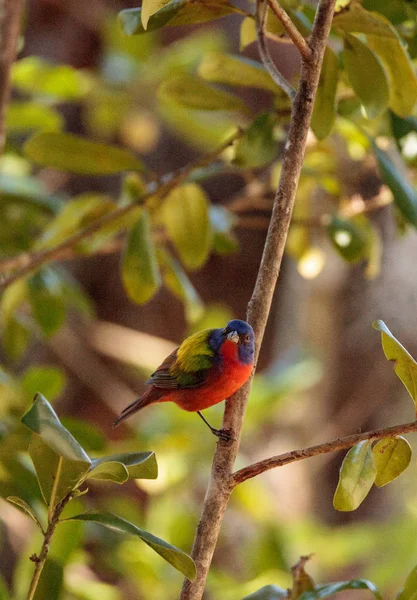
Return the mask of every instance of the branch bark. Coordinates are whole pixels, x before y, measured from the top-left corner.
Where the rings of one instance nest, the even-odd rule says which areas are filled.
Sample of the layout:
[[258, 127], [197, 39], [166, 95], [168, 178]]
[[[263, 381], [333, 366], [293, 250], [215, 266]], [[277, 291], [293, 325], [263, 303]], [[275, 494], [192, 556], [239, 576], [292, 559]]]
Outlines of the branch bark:
[[[275, 199], [263, 255], [254, 290], [247, 310], [247, 319], [253, 326], [257, 340], [256, 355], [257, 359], [262, 341], [280, 268], [303, 160], [314, 101], [319, 81], [322, 63], [333, 16], [335, 0], [320, 0], [309, 44], [311, 51], [311, 55], [308, 61], [303, 59], [299, 87], [294, 101], [288, 137], [285, 149], [280, 181]], [[207, 490], [201, 517], [197, 529], [192, 551], [192, 555], [197, 567], [197, 576], [195, 582], [185, 581], [180, 596], [180, 600], [198, 600], [202, 598], [209, 569], [218, 538], [223, 517], [234, 485], [233, 474], [233, 467], [239, 447], [244, 416], [250, 388], [250, 381], [226, 403], [223, 427], [232, 430], [235, 440], [230, 444], [219, 440], [213, 461], [211, 475]], [[258, 0], [257, 11], [262, 0]]]
[[303, 449], [296, 450], [268, 458], [243, 468], [235, 472], [233, 476], [233, 485], [235, 486], [264, 472], [272, 469], [315, 456], [349, 448], [364, 440], [372, 440], [395, 437], [395, 436], [412, 432], [417, 432], [417, 421], [413, 422], [351, 435], [328, 442]]
[[10, 72], [11, 66], [16, 56], [20, 27], [20, 23], [23, 5], [23, 0], [0, 0], [0, 155], [4, 150], [6, 138], [5, 123], [6, 112], [10, 94]]
[[304, 59], [309, 59], [311, 55], [311, 51], [307, 42], [295, 25], [287, 13], [276, 0], [266, 0], [270, 8], [281, 23], [289, 37], [296, 46]]

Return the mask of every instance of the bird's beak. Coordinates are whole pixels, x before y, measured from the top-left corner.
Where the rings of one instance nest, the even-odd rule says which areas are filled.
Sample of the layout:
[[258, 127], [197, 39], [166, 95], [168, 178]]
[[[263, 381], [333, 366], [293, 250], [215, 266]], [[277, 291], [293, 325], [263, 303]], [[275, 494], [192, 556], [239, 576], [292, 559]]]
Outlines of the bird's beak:
[[227, 334], [227, 340], [237, 344], [239, 341], [239, 336], [237, 332], [235, 331], [233, 331]]

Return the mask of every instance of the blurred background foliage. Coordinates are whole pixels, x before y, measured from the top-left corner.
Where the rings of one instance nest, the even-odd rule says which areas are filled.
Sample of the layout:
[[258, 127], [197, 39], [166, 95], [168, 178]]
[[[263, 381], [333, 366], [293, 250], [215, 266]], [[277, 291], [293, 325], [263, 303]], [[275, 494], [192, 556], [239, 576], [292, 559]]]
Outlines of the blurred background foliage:
[[[8, 286], [1, 299], [0, 436], [0, 496], [21, 496], [42, 514], [41, 497], [27, 452], [29, 437], [20, 420], [38, 390], [53, 403], [68, 430], [93, 455], [154, 450], [160, 474], [155, 481], [131, 481], [122, 487], [93, 482], [89, 494], [73, 501], [77, 512], [91, 508], [113, 511], [189, 552], [205, 491], [215, 442], [196, 417], [171, 406], [154, 407], [114, 432], [110, 427], [117, 413], [133, 399], [152, 370], [190, 331], [221, 325], [234, 316], [242, 318], [253, 287], [281, 165], [280, 160], [290, 113], [289, 103], [258, 61], [251, 2], [216, 2], [210, 15], [175, 0], [150, 18], [144, 34], [140, 12], [131, 1], [28, 0], [19, 54], [12, 72], [13, 95], [7, 113], [7, 149], [0, 161], [0, 266], [5, 278], [113, 211], [132, 205], [123, 216], [83, 239]], [[340, 1], [325, 62], [282, 272], [247, 412], [239, 467], [261, 458], [363, 429], [411, 420], [412, 409], [381, 350], [379, 336], [370, 328], [373, 320], [382, 317], [414, 356], [417, 285], [415, 270], [417, 210], [416, 181], [417, 132], [415, 59], [417, 55], [417, 3], [407, 0]], [[317, 582], [366, 577], [388, 596], [397, 592], [417, 560], [416, 464], [386, 489], [373, 491], [355, 514], [335, 512], [332, 502], [341, 455], [322, 457], [270, 472], [237, 488], [231, 500], [208, 583], [207, 599], [236, 600], [267, 584], [290, 586], [290, 568], [300, 554], [315, 553], [309, 569]], [[53, 544], [47, 599], [169, 600], [180, 586], [182, 576], [138, 540], [101, 529], [68, 524], [59, 529]], [[33, 564], [27, 559], [39, 546], [39, 535], [28, 518], [1, 499], [0, 552], [1, 575], [0, 598], [24, 598]], [[296, 86], [300, 58], [271, 12], [267, 21], [269, 47], [280, 70]], [[154, 194], [181, 167], [217, 149], [239, 126], [246, 132], [222, 153], [204, 162], [164, 198]], [[303, 35], [309, 35], [315, 2], [283, 1]], [[211, 409], [211, 420], [221, 423], [222, 405]], [[54, 563], [65, 566], [63, 579], [54, 575]]]

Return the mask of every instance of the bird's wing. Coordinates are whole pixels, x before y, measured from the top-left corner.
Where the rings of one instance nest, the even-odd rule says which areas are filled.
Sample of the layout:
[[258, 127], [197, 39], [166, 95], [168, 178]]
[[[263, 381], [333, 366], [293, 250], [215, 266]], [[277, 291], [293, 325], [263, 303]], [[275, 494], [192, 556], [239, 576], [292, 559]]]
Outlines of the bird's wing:
[[208, 342], [212, 330], [204, 330], [186, 338], [179, 348], [172, 352], [155, 371], [146, 383], [155, 387], [166, 389], [195, 388], [203, 385], [214, 363], [215, 353]]

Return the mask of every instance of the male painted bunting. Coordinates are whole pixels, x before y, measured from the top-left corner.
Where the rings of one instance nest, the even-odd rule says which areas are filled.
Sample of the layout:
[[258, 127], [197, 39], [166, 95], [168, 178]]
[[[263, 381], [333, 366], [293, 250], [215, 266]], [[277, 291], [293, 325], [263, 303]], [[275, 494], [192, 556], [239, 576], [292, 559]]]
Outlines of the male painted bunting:
[[254, 359], [254, 332], [249, 324], [241, 320], [231, 320], [225, 328], [204, 330], [187, 337], [180, 346], [169, 355], [146, 382], [150, 387], [136, 400], [125, 408], [114, 424], [115, 426], [139, 410], [151, 404], [172, 401], [184, 410], [197, 413], [209, 427], [213, 434], [224, 439], [230, 439], [230, 432], [213, 428], [207, 421], [200, 411], [219, 403], [235, 393], [248, 379], [252, 372]]

